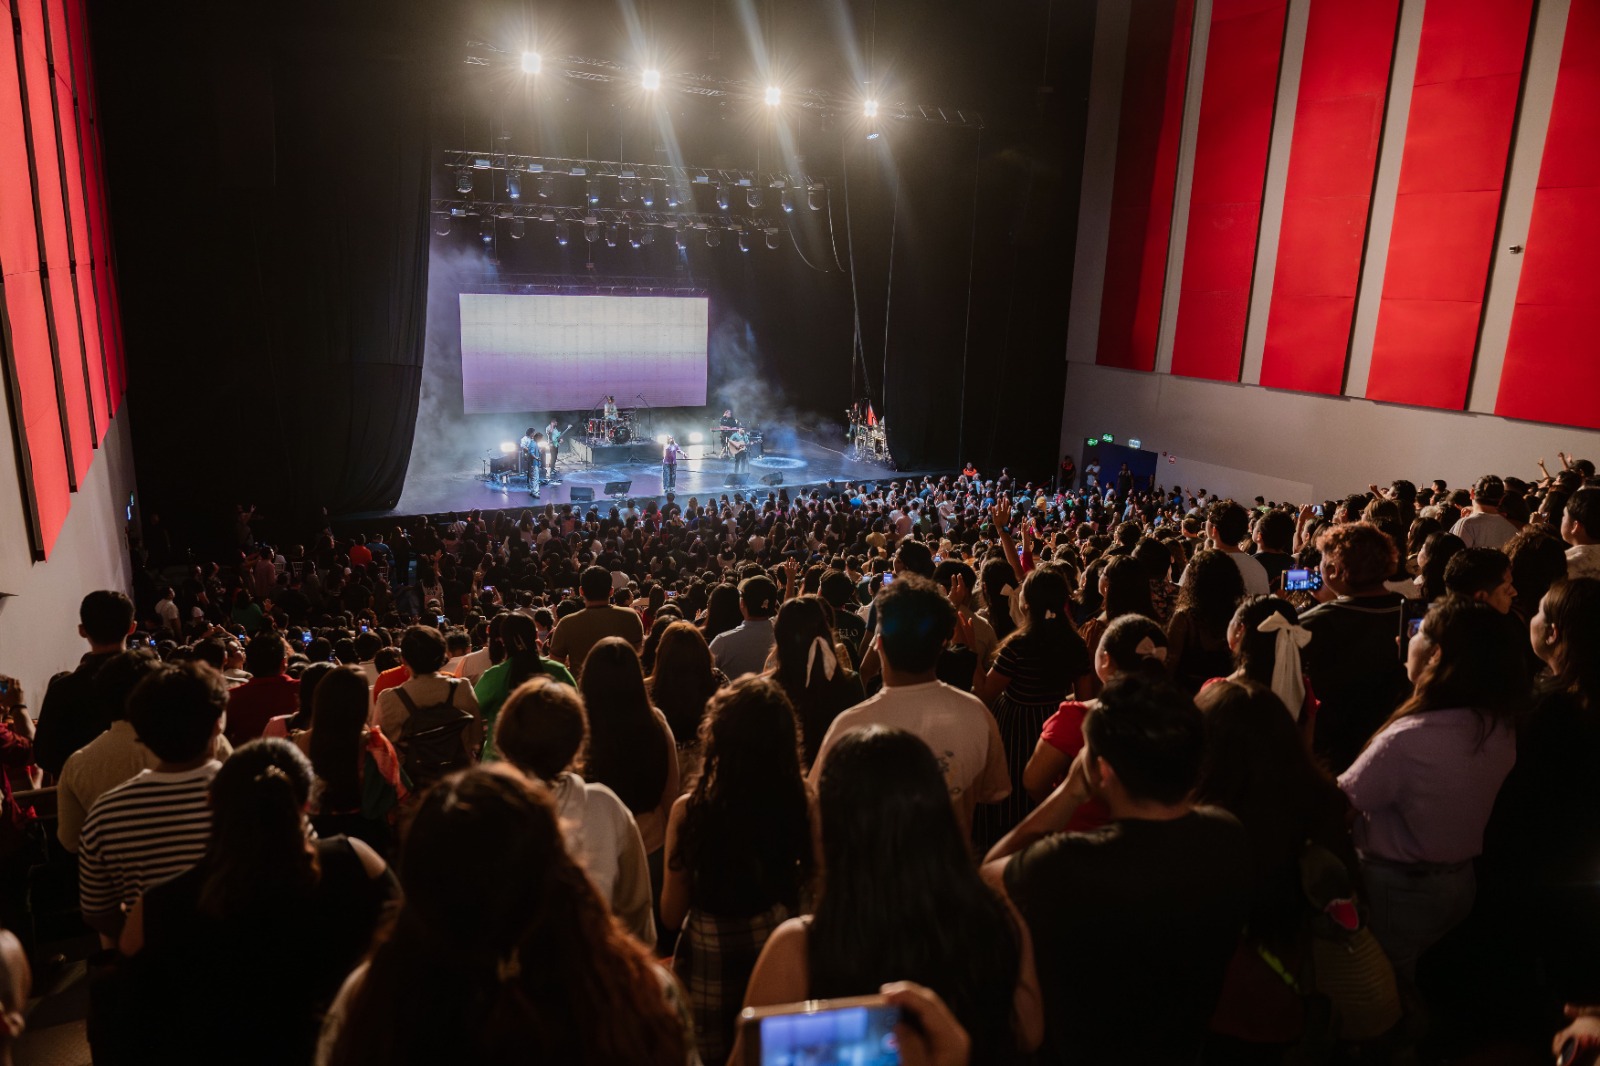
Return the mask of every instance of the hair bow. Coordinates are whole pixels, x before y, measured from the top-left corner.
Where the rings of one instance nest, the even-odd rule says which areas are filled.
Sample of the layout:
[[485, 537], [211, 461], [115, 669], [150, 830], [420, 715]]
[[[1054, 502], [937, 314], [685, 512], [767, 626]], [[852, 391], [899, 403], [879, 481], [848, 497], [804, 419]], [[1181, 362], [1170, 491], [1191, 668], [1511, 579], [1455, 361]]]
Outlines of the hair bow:
[[1274, 664], [1271, 689], [1283, 702], [1294, 720], [1299, 721], [1305, 697], [1305, 685], [1301, 662], [1300, 650], [1310, 642], [1312, 635], [1310, 631], [1289, 621], [1283, 614], [1274, 612], [1256, 627], [1259, 633], [1275, 633]]
[[1134, 650], [1142, 658], [1150, 658], [1162, 663], [1166, 661], [1168, 649], [1155, 644], [1152, 638], [1147, 636], [1141, 640]]
[[808, 686], [819, 657], [821, 662], [825, 679], [831, 682], [838, 668], [838, 660], [830, 643], [825, 636], [819, 635], [813, 641], [808, 652], [805, 677]]

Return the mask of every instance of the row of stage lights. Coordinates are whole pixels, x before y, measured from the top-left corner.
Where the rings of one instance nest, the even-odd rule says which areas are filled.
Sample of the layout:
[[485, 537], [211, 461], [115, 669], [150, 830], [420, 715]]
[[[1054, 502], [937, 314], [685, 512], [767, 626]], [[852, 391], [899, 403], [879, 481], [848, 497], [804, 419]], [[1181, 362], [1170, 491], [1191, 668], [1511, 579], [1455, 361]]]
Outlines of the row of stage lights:
[[[645, 209], [654, 208], [658, 202], [671, 210], [692, 199], [692, 193], [672, 182], [651, 177], [643, 180], [621, 175], [617, 180], [616, 200], [625, 204], [637, 203]], [[796, 209], [795, 191], [784, 178], [774, 178], [770, 186], [778, 191], [779, 205], [786, 215]], [[518, 170], [508, 168], [505, 177], [506, 197], [513, 201], [521, 201], [523, 192], [523, 176]], [[456, 191], [463, 195], [472, 195], [477, 187], [473, 167], [461, 167], [456, 174]], [[765, 206], [767, 191], [756, 185], [740, 182], [744, 187], [744, 202], [749, 208], [758, 210]], [[807, 205], [811, 211], [822, 211], [826, 201], [826, 186], [813, 184], [805, 187]], [[550, 200], [555, 192], [555, 174], [537, 174], [536, 179], [536, 197], [542, 201]], [[591, 206], [597, 206], [603, 201], [599, 177], [586, 177], [583, 201]], [[729, 210], [733, 202], [733, 186], [724, 180], [716, 185], [716, 203], [719, 210]]]
[[[655, 227], [630, 223], [603, 223], [597, 220], [580, 220], [584, 242], [596, 245], [603, 240], [608, 248], [616, 248], [625, 243], [635, 250], [656, 243]], [[749, 227], [733, 227], [731, 231], [741, 252], [749, 252], [754, 245], [754, 235], [760, 234], [766, 247], [774, 251], [781, 246], [781, 233], [775, 226], [757, 230]], [[479, 236], [483, 244], [493, 244], [497, 235], [497, 220], [493, 214], [480, 215]], [[557, 245], [564, 247], [572, 241], [572, 222], [565, 220], [554, 222], [554, 234]], [[708, 225], [702, 229], [705, 247], [714, 248], [721, 246], [723, 231], [720, 226]], [[507, 234], [514, 240], [525, 238], [528, 219], [513, 216], [508, 221]], [[673, 228], [675, 248], [681, 252], [689, 247], [688, 225]], [[453, 213], [440, 215], [434, 231], [440, 236], [447, 236], [451, 231]], [[541, 223], [551, 219], [536, 219]]]

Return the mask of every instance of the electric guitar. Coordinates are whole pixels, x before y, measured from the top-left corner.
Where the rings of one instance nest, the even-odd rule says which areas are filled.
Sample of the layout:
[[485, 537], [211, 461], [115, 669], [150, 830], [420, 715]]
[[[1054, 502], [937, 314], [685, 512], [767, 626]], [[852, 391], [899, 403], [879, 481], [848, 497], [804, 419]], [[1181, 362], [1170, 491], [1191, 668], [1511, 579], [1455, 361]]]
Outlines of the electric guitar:
[[550, 450], [554, 451], [558, 448], [561, 441], [571, 429], [573, 424], [569, 423], [565, 429], [558, 431], [552, 431], [549, 436], [546, 443]]

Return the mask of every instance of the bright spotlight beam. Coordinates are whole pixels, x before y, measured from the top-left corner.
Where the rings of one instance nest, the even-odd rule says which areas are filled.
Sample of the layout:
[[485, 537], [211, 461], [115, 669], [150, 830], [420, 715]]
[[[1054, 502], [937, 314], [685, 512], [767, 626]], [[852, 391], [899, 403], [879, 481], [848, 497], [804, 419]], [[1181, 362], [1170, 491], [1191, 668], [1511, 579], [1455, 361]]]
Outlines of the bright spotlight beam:
[[865, 117], [870, 118], [876, 118], [879, 112], [879, 102], [873, 98], [865, 101], [863, 108]]
[[538, 53], [530, 51], [524, 51], [521, 57], [521, 70], [528, 75], [540, 73], [542, 66], [542, 59]]
[[782, 100], [782, 92], [780, 88], [776, 86], [768, 86], [765, 91], [765, 103], [769, 106], [775, 107], [780, 105]]
[[659, 70], [653, 69], [648, 69], [643, 72], [641, 81], [643, 89], [647, 91], [654, 91], [659, 90], [661, 83], [661, 74]]

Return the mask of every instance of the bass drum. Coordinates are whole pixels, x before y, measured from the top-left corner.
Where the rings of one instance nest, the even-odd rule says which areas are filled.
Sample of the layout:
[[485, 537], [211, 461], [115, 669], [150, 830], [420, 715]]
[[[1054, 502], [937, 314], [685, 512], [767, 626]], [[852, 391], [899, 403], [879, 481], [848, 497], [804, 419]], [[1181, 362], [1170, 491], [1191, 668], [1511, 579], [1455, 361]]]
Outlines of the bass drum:
[[620, 425], [615, 428], [612, 442], [617, 445], [623, 445], [628, 444], [631, 440], [631, 430], [629, 426], [625, 425]]

